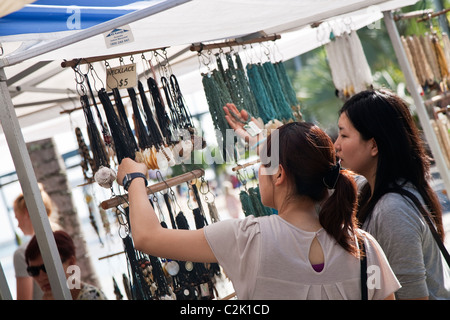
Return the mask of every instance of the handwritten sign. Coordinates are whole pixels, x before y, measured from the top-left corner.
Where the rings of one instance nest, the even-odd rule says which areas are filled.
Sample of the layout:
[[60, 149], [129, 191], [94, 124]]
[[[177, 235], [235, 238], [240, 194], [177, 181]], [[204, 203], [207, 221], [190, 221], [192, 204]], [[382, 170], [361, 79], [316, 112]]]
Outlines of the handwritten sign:
[[132, 64], [123, 65], [113, 68], [107, 69], [107, 76], [106, 81], [108, 90], [112, 90], [114, 88], [119, 88], [117, 89], [136, 87], [137, 85], [137, 79], [136, 64], [134, 63]]

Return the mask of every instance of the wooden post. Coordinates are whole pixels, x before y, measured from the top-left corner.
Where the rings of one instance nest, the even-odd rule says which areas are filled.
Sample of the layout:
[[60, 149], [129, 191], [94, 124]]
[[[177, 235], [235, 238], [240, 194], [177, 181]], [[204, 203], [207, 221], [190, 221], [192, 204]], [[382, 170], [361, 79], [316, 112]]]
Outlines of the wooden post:
[[11, 154], [21, 186], [41, 253], [48, 275], [54, 298], [58, 300], [72, 300], [70, 292], [66, 283], [66, 278], [50, 225], [30, 159], [16, 114], [12, 102], [6, 82], [7, 79], [4, 68], [0, 68], [0, 119]]
[[27, 143], [27, 148], [32, 161], [37, 180], [42, 184], [44, 189], [52, 200], [58, 215], [57, 223], [61, 226], [63, 230], [69, 234], [75, 243], [77, 264], [80, 268], [81, 272], [81, 280], [100, 288], [100, 284], [92, 264], [84, 236], [81, 227], [76, 207], [73, 202], [72, 193], [68, 181], [64, 163], [62, 158], [58, 152], [52, 138]]

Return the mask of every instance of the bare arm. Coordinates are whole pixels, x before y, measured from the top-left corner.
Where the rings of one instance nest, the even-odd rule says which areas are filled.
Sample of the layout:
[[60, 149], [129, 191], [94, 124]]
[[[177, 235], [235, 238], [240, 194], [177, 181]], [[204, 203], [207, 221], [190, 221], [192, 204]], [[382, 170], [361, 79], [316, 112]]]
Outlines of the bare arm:
[[[145, 181], [141, 178], [136, 178], [131, 183], [128, 190], [129, 203], [130, 225], [135, 246], [139, 250], [151, 255], [161, 257], [185, 261], [202, 262], [217, 262], [217, 261], [204, 235], [203, 229], [195, 230], [181, 230], [167, 229], [162, 227], [148, 199], [145, 186]], [[143, 164], [138, 163], [128, 158], [124, 158], [118, 168], [117, 180], [121, 185], [125, 174], [133, 172], [141, 172], [147, 175], [147, 167]]]
[[[235, 131], [237, 135], [249, 143], [250, 146], [258, 145], [256, 144], [264, 139], [264, 134], [261, 133], [253, 137], [244, 129], [244, 125], [249, 119], [249, 113], [243, 108], [240, 112], [235, 105], [231, 103], [227, 103], [223, 108], [225, 114], [225, 118], [231, 128]], [[263, 129], [256, 119], [252, 117], [250, 120], [258, 127], [261, 129]]]

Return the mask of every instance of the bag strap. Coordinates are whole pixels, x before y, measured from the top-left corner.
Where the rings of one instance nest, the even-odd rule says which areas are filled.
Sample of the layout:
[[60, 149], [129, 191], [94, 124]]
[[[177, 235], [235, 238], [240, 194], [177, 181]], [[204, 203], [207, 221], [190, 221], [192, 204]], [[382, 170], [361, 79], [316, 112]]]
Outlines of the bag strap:
[[361, 268], [360, 272], [361, 278], [361, 300], [368, 300], [367, 276], [367, 259], [366, 252], [364, 244], [364, 238], [361, 242], [361, 251], [364, 255], [360, 261]]
[[450, 267], [450, 255], [441, 239], [431, 218], [428, 211], [424, 209], [423, 205], [420, 202], [414, 194], [407, 190], [402, 188], [400, 189], [391, 189], [391, 191], [407, 196], [414, 204], [420, 212], [427, 223], [436, 242], [449, 267]]

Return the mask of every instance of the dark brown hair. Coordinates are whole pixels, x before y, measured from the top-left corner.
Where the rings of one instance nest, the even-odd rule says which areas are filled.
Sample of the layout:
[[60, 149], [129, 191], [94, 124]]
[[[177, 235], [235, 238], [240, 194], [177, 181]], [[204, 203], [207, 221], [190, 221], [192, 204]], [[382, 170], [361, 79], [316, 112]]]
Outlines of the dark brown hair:
[[[334, 191], [330, 196], [324, 179], [336, 164], [336, 156], [333, 142], [327, 134], [317, 126], [311, 123], [303, 122], [291, 122], [278, 128], [278, 141], [274, 141], [272, 133], [268, 138], [267, 142], [260, 154], [271, 157], [272, 143], [279, 143], [279, 163], [284, 169], [296, 188], [296, 195], [306, 196], [317, 202], [321, 202], [321, 209], [319, 213], [319, 221], [323, 228], [347, 251], [358, 257], [359, 251], [355, 242], [355, 234], [359, 240], [359, 236], [356, 231], [357, 225], [356, 215], [357, 203], [357, 189], [351, 172], [341, 169], [334, 182]], [[270, 164], [264, 164], [267, 168]]]
[[400, 191], [407, 182], [412, 183], [422, 197], [429, 212], [436, 226], [441, 239], [444, 239], [444, 231], [442, 221], [442, 210], [437, 196], [428, 182], [430, 178], [430, 159], [426, 151], [407, 104], [400, 97], [388, 90], [380, 89], [378, 90], [366, 90], [355, 95], [346, 102], [340, 110], [340, 114], [345, 113], [352, 124], [359, 132], [364, 140], [374, 139], [378, 148], [378, 162], [374, 190], [371, 190], [369, 184], [365, 185], [361, 191], [358, 218], [361, 224], [370, 220], [374, 208], [379, 199], [386, 193]]
[[[52, 212], [52, 201], [48, 194], [47, 194], [43, 188], [42, 184], [39, 183], [39, 188], [41, 192], [41, 196], [48, 216], [50, 217], [50, 216]], [[14, 211], [23, 212], [27, 209], [24, 196], [25, 195], [21, 194], [14, 200], [13, 207]]]
[[[76, 252], [74, 243], [72, 239], [66, 232], [60, 230], [53, 233], [60, 257], [62, 262], [64, 262], [73, 256], [75, 256]], [[26, 249], [25, 254], [25, 260], [28, 265], [29, 261], [38, 258], [41, 254], [35, 234], [30, 241]]]

